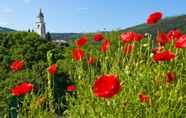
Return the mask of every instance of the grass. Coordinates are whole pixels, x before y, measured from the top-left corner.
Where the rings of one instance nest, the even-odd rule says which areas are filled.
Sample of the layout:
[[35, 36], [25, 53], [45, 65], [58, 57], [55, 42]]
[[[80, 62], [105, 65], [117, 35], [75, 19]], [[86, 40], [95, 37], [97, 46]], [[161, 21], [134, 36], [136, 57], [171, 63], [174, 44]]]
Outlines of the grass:
[[[186, 97], [184, 92], [186, 79], [185, 81], [184, 77], [186, 76], [185, 65], [185, 49], [174, 49], [172, 45], [165, 47], [173, 50], [176, 54], [176, 59], [170, 62], [156, 63], [152, 61], [151, 53], [150, 49], [151, 43], [151, 39], [145, 38], [139, 43], [135, 43], [137, 48], [129, 55], [124, 55], [121, 50], [122, 45], [117, 37], [119, 36], [117, 32], [113, 32], [110, 34], [106, 34], [106, 39], [110, 39], [114, 43], [112, 43], [109, 51], [105, 53], [98, 52], [98, 47], [94, 47], [92, 51], [88, 51], [85, 47], [86, 55], [90, 55], [95, 54], [98, 58], [97, 62], [93, 65], [88, 66], [86, 63], [86, 57], [80, 62], [74, 62], [70, 65], [71, 69], [71, 78], [73, 78], [77, 85], [77, 97], [67, 97], [68, 102], [69, 104], [68, 108], [65, 112], [65, 117], [80, 118], [93, 118], [97, 117], [104, 118], [112, 118], [116, 117], [120, 118], [127, 117], [172, 117], [185, 117], [186, 115], [185, 101]], [[120, 80], [122, 84], [122, 88], [121, 92], [117, 95], [110, 99], [104, 99], [95, 97], [91, 89], [94, 82], [97, 77], [104, 74], [114, 74], [118, 75]], [[176, 81], [169, 83], [166, 82], [166, 73], [169, 71], [173, 71], [177, 74]], [[150, 96], [150, 103], [140, 103], [138, 95], [142, 92]], [[148, 47], [141, 48], [144, 43]]]
[[[105, 53], [98, 51], [101, 44], [92, 42], [92, 37], [89, 37], [89, 43], [82, 47], [85, 52], [85, 55], [81, 61], [73, 61], [71, 54], [72, 50], [75, 46], [73, 42], [68, 48], [65, 49], [65, 59], [56, 61], [60, 69], [62, 67], [63, 72], [69, 75], [70, 80], [77, 86], [77, 90], [73, 92], [66, 92], [59, 100], [59, 102], [55, 102], [54, 93], [54, 82], [58, 75], [53, 76], [49, 75], [44, 85], [39, 88], [44, 88], [45, 92], [38, 94], [32, 92], [24, 96], [20, 101], [18, 110], [20, 118], [55, 118], [57, 113], [63, 117], [68, 118], [145, 118], [154, 118], [158, 117], [169, 118], [182, 118], [186, 117], [186, 95], [185, 91], [186, 87], [186, 60], [186, 49], [175, 49], [172, 43], [166, 46], [166, 50], [171, 50], [176, 54], [176, 58], [169, 62], [155, 62], [152, 60], [151, 43], [152, 38], [148, 35], [140, 42], [132, 42], [136, 48], [128, 55], [123, 54], [122, 49], [124, 46], [119, 39], [119, 32], [113, 30], [113, 32], [105, 34], [105, 39], [110, 39], [112, 43], [108, 51]], [[96, 97], [92, 90], [92, 85], [97, 78], [104, 74], [114, 74], [118, 76], [122, 87], [121, 91], [116, 95], [109, 99]], [[176, 72], [176, 80], [169, 83], [166, 80], [166, 73], [170, 71]], [[139, 97], [140, 92], [150, 96], [149, 102], [140, 103]], [[95, 63], [91, 65], [86, 64], [87, 60], [90, 55], [95, 55], [97, 59]], [[51, 65], [51, 57], [48, 55], [48, 64]], [[63, 91], [58, 90], [59, 94]], [[69, 79], [67, 78], [59, 78], [62, 79]]]

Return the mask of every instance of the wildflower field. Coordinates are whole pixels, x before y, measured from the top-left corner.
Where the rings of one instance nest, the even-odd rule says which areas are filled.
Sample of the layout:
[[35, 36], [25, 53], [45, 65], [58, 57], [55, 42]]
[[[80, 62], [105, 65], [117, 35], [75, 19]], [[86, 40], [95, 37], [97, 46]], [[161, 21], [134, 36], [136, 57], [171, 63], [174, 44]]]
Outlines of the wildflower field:
[[[0, 71], [2, 75], [0, 82], [0, 98], [3, 98], [0, 102], [1, 116], [5, 118], [9, 117], [14, 118], [18, 117], [23, 118], [54, 118], [58, 117], [67, 118], [160, 118], [185, 118], [186, 116], [186, 59], [186, 34], [183, 34], [181, 31], [174, 29], [167, 33], [161, 32], [161, 26], [157, 31], [156, 36], [153, 36], [147, 32], [146, 34], [139, 34], [133, 31], [127, 32], [112, 31], [112, 32], [90, 34], [84, 35], [73, 41], [67, 46], [58, 46], [51, 43], [43, 41], [37, 44], [33, 43], [32, 46], [14, 47], [13, 44], [5, 45], [1, 42], [1, 49], [2, 55], [0, 55], [1, 62]], [[146, 23], [150, 28], [162, 18], [162, 12], [156, 12], [148, 16]], [[37, 47], [42, 43], [44, 47], [38, 48], [28, 53], [29, 48]], [[41, 39], [34, 35], [36, 42]], [[51, 47], [46, 49], [42, 50], [46, 46]], [[29, 54], [31, 57], [25, 56]], [[22, 38], [23, 43], [25, 38]], [[16, 36], [14, 39], [17, 40]]]

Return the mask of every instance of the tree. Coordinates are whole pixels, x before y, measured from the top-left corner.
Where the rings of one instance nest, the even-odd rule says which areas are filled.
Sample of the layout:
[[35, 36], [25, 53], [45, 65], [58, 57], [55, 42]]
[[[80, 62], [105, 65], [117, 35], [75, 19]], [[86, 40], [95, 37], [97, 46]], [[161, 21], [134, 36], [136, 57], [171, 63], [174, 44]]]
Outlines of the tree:
[[48, 32], [47, 31], [46, 38], [47, 40], [51, 40], [52, 38], [50, 33]]

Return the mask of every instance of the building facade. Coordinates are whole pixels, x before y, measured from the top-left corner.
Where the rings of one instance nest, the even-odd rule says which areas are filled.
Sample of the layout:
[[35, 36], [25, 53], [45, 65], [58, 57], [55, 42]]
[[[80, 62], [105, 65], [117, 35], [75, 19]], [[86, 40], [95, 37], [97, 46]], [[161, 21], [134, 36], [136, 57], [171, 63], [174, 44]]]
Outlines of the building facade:
[[43, 38], [46, 38], [46, 29], [44, 19], [44, 13], [43, 15], [41, 8], [37, 17], [36, 26], [36, 33], [40, 35], [42, 39]]

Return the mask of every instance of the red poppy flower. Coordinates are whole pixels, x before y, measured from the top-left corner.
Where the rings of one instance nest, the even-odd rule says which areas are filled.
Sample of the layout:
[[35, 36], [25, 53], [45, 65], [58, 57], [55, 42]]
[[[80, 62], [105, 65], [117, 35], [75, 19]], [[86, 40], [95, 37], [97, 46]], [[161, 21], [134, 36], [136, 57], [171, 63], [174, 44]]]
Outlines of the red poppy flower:
[[145, 102], [149, 102], [150, 97], [148, 95], [140, 94], [139, 97], [140, 102], [144, 103]]
[[176, 40], [180, 38], [182, 34], [177, 30], [172, 30], [168, 32], [167, 35], [168, 42], [171, 42], [173, 39]]
[[123, 48], [123, 53], [127, 55], [131, 53], [135, 47], [134, 45], [127, 45], [127, 46]]
[[33, 85], [29, 83], [25, 82], [11, 89], [11, 92], [13, 96], [17, 96], [17, 97], [27, 93], [31, 91], [33, 89]]
[[89, 64], [93, 64], [96, 60], [96, 57], [94, 56], [90, 56], [88, 59], [87, 63]]
[[70, 85], [67, 87], [67, 91], [72, 92], [70, 91], [75, 91], [76, 90], [76, 86], [72, 85]]
[[166, 51], [159, 53], [153, 55], [153, 60], [157, 62], [158, 61], [170, 61], [176, 57], [176, 55], [172, 52], [169, 50], [167, 51]]
[[98, 33], [94, 35], [93, 39], [96, 43], [96, 41], [100, 41], [104, 39], [104, 38], [103, 34], [99, 33]]
[[95, 82], [93, 86], [93, 93], [98, 97], [110, 98], [115, 95], [120, 91], [121, 87], [120, 83], [117, 76], [115, 75], [102, 75], [102, 76], [98, 78]]
[[56, 74], [57, 72], [57, 65], [56, 64], [52, 64], [48, 69], [48, 72], [51, 74]]
[[84, 56], [84, 51], [80, 48], [74, 48], [72, 52], [72, 56], [75, 61], [77, 61], [81, 60]]
[[100, 49], [101, 52], [106, 52], [109, 48], [111, 44], [111, 41], [109, 40], [104, 40], [104, 41]]
[[152, 53], [155, 54], [156, 54], [163, 51], [164, 49], [164, 47], [155, 47], [157, 48], [152, 48]]
[[157, 36], [157, 40], [159, 44], [159, 41], [161, 45], [164, 46], [166, 46], [164, 45], [168, 42], [166, 34], [163, 32], [159, 32]]
[[182, 48], [186, 47], [186, 34], [183, 35], [177, 40], [175, 44], [175, 48]]
[[144, 38], [144, 34], [137, 34], [134, 36], [134, 40], [138, 42], [139, 42]]
[[152, 48], [152, 53], [155, 54], [156, 54], [160, 51], [159, 48]]
[[82, 36], [81, 38], [75, 41], [77, 47], [81, 47], [86, 44], [88, 40], [87, 36]]
[[168, 72], [166, 76], [167, 78], [167, 82], [171, 82], [175, 80], [176, 78], [176, 73], [174, 72]]
[[151, 14], [150, 14], [147, 19], [146, 23], [149, 25], [152, 25], [156, 23], [161, 19], [162, 15], [162, 13], [160, 12], [155, 12]]
[[18, 60], [14, 61], [13, 63], [11, 63], [10, 67], [13, 72], [15, 72], [21, 70], [24, 66], [24, 61]]
[[134, 32], [125, 32], [120, 35], [121, 40], [123, 43], [127, 43], [132, 42], [137, 34]]

